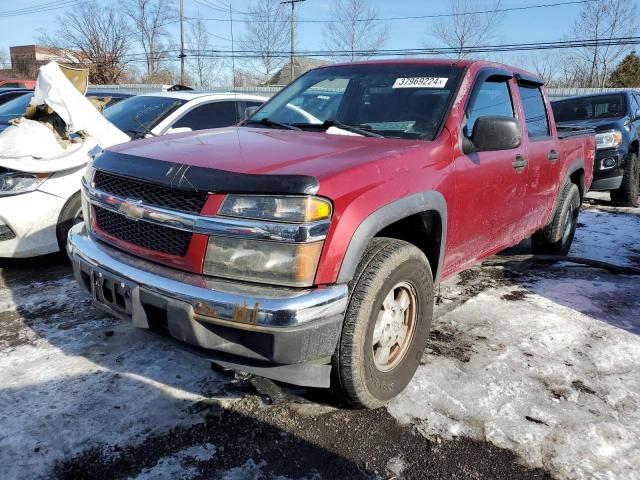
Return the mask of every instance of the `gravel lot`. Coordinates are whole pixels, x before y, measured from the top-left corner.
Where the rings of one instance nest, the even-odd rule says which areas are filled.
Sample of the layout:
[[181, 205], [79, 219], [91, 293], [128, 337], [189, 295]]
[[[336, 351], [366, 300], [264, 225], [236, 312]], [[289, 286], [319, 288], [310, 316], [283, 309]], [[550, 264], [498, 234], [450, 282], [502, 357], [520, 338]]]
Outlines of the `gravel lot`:
[[[507, 255], [525, 252], [523, 245], [443, 284], [430, 343], [414, 381], [386, 410], [354, 411], [336, 403], [326, 392], [292, 388], [211, 368], [210, 364], [164, 340], [106, 316], [91, 306], [86, 294], [75, 285], [67, 262], [56, 256], [26, 261], [4, 261], [0, 274], [0, 479], [67, 478], [200, 479], [471, 478], [535, 479], [548, 478], [640, 479], [640, 279], [571, 264], [541, 265], [515, 261]], [[591, 195], [585, 204], [572, 254], [640, 268], [640, 209], [612, 209], [601, 195]]]

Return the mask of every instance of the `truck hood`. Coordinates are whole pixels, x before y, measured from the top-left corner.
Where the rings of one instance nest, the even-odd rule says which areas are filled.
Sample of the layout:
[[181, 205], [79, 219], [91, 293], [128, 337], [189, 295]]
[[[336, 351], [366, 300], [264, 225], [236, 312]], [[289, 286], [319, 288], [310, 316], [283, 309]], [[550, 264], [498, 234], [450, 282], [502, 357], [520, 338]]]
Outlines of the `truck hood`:
[[[373, 162], [402, 155], [408, 150], [427, 149], [431, 142], [328, 134], [321, 132], [315, 132], [245, 127], [233, 127], [185, 134], [179, 134], [117, 145], [107, 150], [96, 162], [95, 167], [167, 184], [167, 177], [179, 169], [181, 187], [193, 182], [202, 182], [202, 176], [212, 176], [211, 171], [224, 172], [227, 180], [231, 180], [229, 173], [260, 176], [280, 176], [285, 183], [288, 177], [300, 176], [320, 180], [367, 162]], [[227, 189], [233, 189], [236, 182], [222, 186]], [[176, 187], [176, 177], [172, 177], [171, 184]], [[202, 187], [213, 191], [216, 186]], [[188, 178], [182, 178], [188, 173]]]
[[597, 132], [605, 131], [615, 129], [622, 129], [625, 122], [625, 117], [621, 117], [619, 118], [591, 119], [585, 120], [576, 120], [558, 123], [559, 126], [575, 126], [585, 128], [593, 128]]

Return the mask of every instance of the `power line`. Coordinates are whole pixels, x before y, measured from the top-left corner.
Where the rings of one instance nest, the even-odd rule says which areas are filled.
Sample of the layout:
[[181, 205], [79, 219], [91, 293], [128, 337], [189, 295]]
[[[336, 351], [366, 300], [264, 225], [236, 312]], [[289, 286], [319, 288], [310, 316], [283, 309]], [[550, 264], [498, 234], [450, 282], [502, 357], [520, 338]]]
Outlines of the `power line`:
[[17, 9], [0, 11], [0, 18], [6, 18], [44, 12], [73, 6], [76, 2], [76, 0], [56, 0]]
[[[436, 55], [441, 55], [465, 53], [485, 53], [578, 48], [586, 48], [596, 46], [619, 46], [640, 45], [640, 36], [602, 39], [579, 39], [564, 41], [492, 45], [483, 45], [461, 49], [445, 47], [410, 49], [386, 49], [371, 51], [362, 50], [353, 52], [360, 56], [377, 57]], [[184, 49], [189, 57], [216, 58], [232, 58], [255, 59], [263, 56], [260, 52], [253, 50], [214, 50]], [[325, 51], [317, 50], [298, 52], [302, 55], [312, 57], [338, 58], [350, 55], [352, 51]], [[172, 61], [178, 60], [179, 49], [168, 49], [156, 53], [155, 60]], [[128, 63], [145, 62], [147, 56], [143, 53], [134, 53], [121, 57], [122, 61]], [[274, 52], [271, 56], [277, 58], [285, 58], [289, 56], [289, 52]], [[104, 63], [99, 57], [86, 57], [97, 64]]]
[[[516, 7], [500, 8], [459, 13], [436, 14], [389, 17], [378, 17], [363, 19], [353, 19], [354, 22], [377, 21], [391, 21], [414, 20], [430, 19], [473, 15], [499, 13], [545, 8], [550, 8], [571, 5], [575, 5], [591, 3], [599, 0], [569, 0], [569, 1], [531, 5]], [[245, 19], [244, 22], [251, 23], [288, 23], [290, 20], [273, 20], [265, 17], [262, 19]], [[295, 21], [299, 23], [335, 23], [341, 21], [334, 19], [302, 19]], [[229, 22], [229, 19], [219, 18], [202, 18], [202, 20], [224, 22]], [[242, 12], [243, 15], [260, 17], [260, 14], [252, 12]]]

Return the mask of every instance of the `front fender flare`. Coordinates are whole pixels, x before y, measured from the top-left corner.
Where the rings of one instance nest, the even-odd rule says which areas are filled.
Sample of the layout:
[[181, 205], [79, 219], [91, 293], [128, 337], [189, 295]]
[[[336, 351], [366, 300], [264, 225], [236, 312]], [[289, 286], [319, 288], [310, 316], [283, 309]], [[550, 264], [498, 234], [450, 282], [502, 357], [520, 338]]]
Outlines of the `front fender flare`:
[[358, 226], [351, 239], [339, 271], [337, 283], [346, 283], [351, 281], [367, 246], [377, 233], [392, 223], [421, 212], [434, 211], [438, 213], [441, 219], [440, 246], [437, 271], [434, 279], [434, 283], [438, 282], [442, 271], [446, 244], [447, 226], [447, 205], [442, 193], [435, 191], [425, 191], [416, 193], [385, 205], [372, 213]]

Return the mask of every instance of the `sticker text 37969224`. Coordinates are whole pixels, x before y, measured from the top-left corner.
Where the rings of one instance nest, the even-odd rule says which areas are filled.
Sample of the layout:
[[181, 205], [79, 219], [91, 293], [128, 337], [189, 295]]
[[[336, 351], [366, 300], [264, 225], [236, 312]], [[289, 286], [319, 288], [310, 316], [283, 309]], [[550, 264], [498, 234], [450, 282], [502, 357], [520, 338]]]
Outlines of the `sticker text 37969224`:
[[448, 79], [443, 77], [408, 77], [404, 78], [397, 78], [394, 83], [392, 88], [444, 88], [446, 84]]

